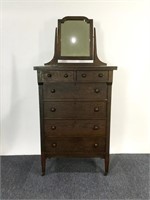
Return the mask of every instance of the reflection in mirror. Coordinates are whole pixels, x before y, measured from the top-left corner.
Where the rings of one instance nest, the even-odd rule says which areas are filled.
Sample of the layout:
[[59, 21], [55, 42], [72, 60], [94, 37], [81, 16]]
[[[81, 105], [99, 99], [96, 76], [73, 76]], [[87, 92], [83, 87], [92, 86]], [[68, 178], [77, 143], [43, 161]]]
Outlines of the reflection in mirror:
[[60, 56], [65, 57], [71, 56], [72, 57], [89, 57], [90, 55], [90, 24], [88, 23], [84, 20], [68, 20], [63, 23], [61, 23], [61, 39], [60, 43], [61, 47], [60, 52]]

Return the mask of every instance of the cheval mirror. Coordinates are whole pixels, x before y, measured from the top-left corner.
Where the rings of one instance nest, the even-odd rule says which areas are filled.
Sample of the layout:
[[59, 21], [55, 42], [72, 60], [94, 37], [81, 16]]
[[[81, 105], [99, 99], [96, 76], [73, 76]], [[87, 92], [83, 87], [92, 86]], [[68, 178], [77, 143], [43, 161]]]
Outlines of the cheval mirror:
[[49, 62], [44, 64], [46, 65], [60, 63], [72, 63], [76, 62], [81, 63], [93, 63], [97, 64], [106, 65], [106, 63], [104, 63], [98, 59], [97, 55], [96, 44], [96, 32], [95, 27], [93, 30], [93, 20], [83, 16], [68, 16], [58, 20], [58, 28], [56, 28], [55, 35], [55, 51], [53, 59]]

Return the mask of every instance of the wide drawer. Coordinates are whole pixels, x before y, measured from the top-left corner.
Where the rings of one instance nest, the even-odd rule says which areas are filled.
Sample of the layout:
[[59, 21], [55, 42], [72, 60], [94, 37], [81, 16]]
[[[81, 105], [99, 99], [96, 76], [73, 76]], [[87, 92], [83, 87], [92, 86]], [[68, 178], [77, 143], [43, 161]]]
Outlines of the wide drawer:
[[49, 102], [44, 102], [44, 118], [54, 119], [69, 119], [98, 119], [105, 118], [106, 116], [106, 102], [51, 102], [47, 101]]
[[46, 137], [69, 137], [75, 136], [73, 137], [81, 136], [79, 137], [87, 136], [91, 137], [96, 136], [106, 137], [106, 120], [44, 120], [44, 133]]
[[46, 99], [50, 99], [65, 98], [63, 99], [72, 98], [79, 98], [86, 99], [90, 98], [95, 99], [106, 99], [107, 97], [107, 84], [105, 83], [85, 83], [87, 84], [81, 83], [76, 83], [78, 84], [70, 83], [48, 83], [50, 84], [45, 83], [43, 86], [43, 98]]
[[82, 82], [106, 82], [108, 79], [108, 71], [77, 71], [77, 81]]
[[72, 71], [46, 71], [48, 72], [43, 72], [42, 75], [42, 81], [45, 82], [73, 82], [74, 80], [74, 72]]
[[46, 152], [50, 152], [55, 154], [59, 153], [63, 153], [64, 154], [68, 152], [86, 152], [84, 153], [93, 152], [104, 152], [105, 150], [105, 140], [104, 138], [96, 137], [89, 138], [87, 137], [66, 137], [62, 138], [56, 137], [54, 138], [45, 138], [45, 142], [44, 147], [45, 145], [45, 150]]

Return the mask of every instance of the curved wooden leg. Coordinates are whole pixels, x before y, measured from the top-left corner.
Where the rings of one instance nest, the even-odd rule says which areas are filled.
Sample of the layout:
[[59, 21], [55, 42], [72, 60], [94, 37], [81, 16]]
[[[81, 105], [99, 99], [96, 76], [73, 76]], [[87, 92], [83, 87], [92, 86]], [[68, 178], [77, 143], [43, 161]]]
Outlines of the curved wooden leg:
[[106, 156], [105, 159], [105, 171], [104, 175], [106, 176], [108, 174], [109, 166], [109, 156]]
[[41, 160], [42, 172], [42, 176], [46, 175], [45, 174], [45, 173], [46, 159], [45, 154], [41, 154]]

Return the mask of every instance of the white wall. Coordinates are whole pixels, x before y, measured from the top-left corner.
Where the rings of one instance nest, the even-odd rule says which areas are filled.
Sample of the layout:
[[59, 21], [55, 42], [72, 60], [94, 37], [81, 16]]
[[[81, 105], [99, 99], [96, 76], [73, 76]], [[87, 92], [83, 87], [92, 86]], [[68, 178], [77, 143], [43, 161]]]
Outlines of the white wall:
[[42, 65], [53, 57], [54, 36], [54, 32], [58, 19], [68, 15], [82, 15], [94, 19], [94, 24], [97, 30], [97, 37], [98, 53], [101, 60], [108, 63], [108, 65], [114, 65], [118, 66], [118, 70], [114, 72], [112, 107], [111, 138], [111, 153], [150, 153], [150, 92], [149, 88], [150, 82], [150, 4], [150, 0], [138, 0], [98, 1], [57, 1], [40, 1], [6, 0], [2, 2], [1, 12], [2, 10], [1, 21], [1, 83], [2, 87], [1, 94], [1, 116], [2, 120], [1, 133], [1, 154], [5, 155], [18, 154], [40, 154], [39, 110], [38, 105], [38, 91], [36, 71], [33, 71], [33, 66]]

